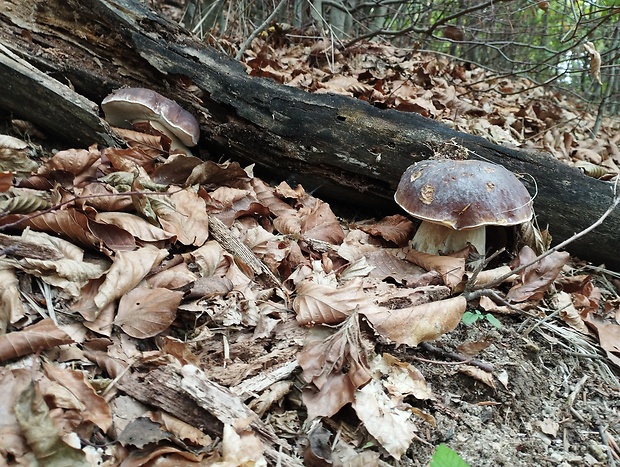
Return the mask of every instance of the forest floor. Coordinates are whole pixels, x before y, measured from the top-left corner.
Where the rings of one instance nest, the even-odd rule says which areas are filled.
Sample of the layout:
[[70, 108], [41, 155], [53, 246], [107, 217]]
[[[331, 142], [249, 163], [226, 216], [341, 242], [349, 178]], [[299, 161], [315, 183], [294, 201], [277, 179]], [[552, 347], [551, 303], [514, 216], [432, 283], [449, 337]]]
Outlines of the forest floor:
[[[614, 465], [620, 460], [617, 442], [620, 425], [617, 358], [613, 364], [597, 351], [595, 340], [569, 327], [557, 311], [550, 292], [544, 300], [530, 302], [538, 317], [522, 315], [498, 316], [501, 329], [482, 319], [470, 327], [463, 324], [434, 342], [442, 349], [462, 349], [482, 342], [484, 350], [475, 356], [493, 366], [493, 382], [482, 383], [456, 366], [436, 361], [432, 354], [424, 354], [425, 362], [417, 350], [389, 349], [400, 358], [414, 362], [432, 389], [434, 401], [422, 405], [436, 418], [432, 426], [425, 426], [423, 439], [414, 442], [403, 465], [425, 465], [438, 442], [445, 442], [473, 466], [523, 466]], [[315, 92], [338, 93], [365, 100], [381, 107], [417, 112], [461, 131], [478, 135], [498, 144], [546, 152], [596, 178], [613, 181], [619, 174], [620, 154], [618, 147], [620, 122], [613, 118], [603, 118], [598, 134], [592, 133], [597, 117], [597, 108], [575, 99], [560, 90], [537, 86], [526, 78], [496, 76], [481, 68], [463, 63], [454, 58], [402, 49], [379, 43], [364, 43], [343, 51], [327, 40], [288, 39], [291, 32], [276, 26], [244, 52], [244, 60], [251, 75], [269, 77], [284, 84]], [[605, 291], [600, 306], [616, 312], [604, 316], [618, 321], [618, 275], [578, 261], [567, 275], [589, 277]], [[614, 347], [620, 345], [620, 333], [614, 331]], [[304, 37], [304, 33], [295, 30], [290, 36]]]
[[[302, 465], [377, 465], [425, 466], [443, 442], [472, 466], [613, 466], [620, 462], [620, 324], [620, 274], [559, 252], [489, 289], [512, 300], [510, 306], [486, 296], [466, 301], [462, 287], [473, 279], [463, 257], [421, 256], [407, 245], [415, 225], [400, 212], [383, 219], [339, 219], [328, 204], [307, 192], [314, 187], [270, 186], [233, 161], [222, 164], [166, 154], [165, 137], [124, 132], [130, 148], [59, 148], [32, 136], [26, 148], [5, 150], [13, 158], [0, 179], [4, 200], [3, 227], [11, 227], [0, 266], [1, 320], [7, 331], [0, 339], [0, 382], [6, 395], [0, 403], [3, 439], [0, 450], [8, 466], [47, 458], [50, 466], [71, 459], [72, 465]], [[415, 112], [500, 144], [544, 150], [598, 178], [611, 181], [620, 173], [619, 122], [605, 119], [597, 136], [591, 134], [597, 115], [558, 91], [541, 88], [523, 78], [497, 78], [482, 70], [433, 55], [363, 43], [348, 51], [336, 51], [327, 41], [291, 38], [277, 27], [252, 44], [243, 57], [249, 73], [315, 92], [338, 92], [383, 107]], [[484, 271], [497, 278], [511, 261], [527, 262], [530, 253], [521, 249]], [[23, 125], [6, 118], [4, 132], [23, 136]], [[221, 38], [216, 46], [233, 49], [235, 42]], [[461, 466], [445, 457], [433, 466]], [[35, 146], [40, 158], [29, 158]], [[471, 323], [461, 322], [466, 311]]]

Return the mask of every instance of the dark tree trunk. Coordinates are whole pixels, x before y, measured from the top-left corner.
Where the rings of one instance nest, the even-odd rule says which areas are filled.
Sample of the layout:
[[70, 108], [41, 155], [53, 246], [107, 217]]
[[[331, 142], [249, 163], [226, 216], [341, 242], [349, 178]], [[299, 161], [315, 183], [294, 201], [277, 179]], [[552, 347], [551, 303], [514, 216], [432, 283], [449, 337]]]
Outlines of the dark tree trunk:
[[[318, 195], [358, 211], [360, 215], [399, 212], [391, 197], [400, 177], [407, 165], [430, 156], [429, 144], [455, 140], [479, 157], [504, 165], [512, 171], [532, 175], [524, 180], [531, 193], [536, 193], [535, 207], [541, 227], [548, 225], [556, 243], [567, 238], [596, 221], [612, 202], [611, 184], [590, 178], [546, 155], [510, 149], [495, 145], [481, 138], [454, 131], [441, 124], [414, 114], [378, 109], [364, 102], [336, 95], [312, 95], [265, 79], [247, 77], [242, 65], [201, 44], [184, 31], [131, 0], [0, 0], [0, 78], [4, 89], [0, 96], [0, 107], [33, 122], [71, 144], [110, 143], [112, 137], [98, 117], [95, 104], [114, 89], [124, 85], [150, 87], [174, 99], [200, 117], [202, 130], [201, 155], [215, 160], [230, 159], [258, 164], [259, 175], [276, 180], [294, 177], [308, 189], [317, 188]], [[600, 228], [568, 247], [575, 255], [616, 268], [620, 267], [619, 249], [620, 213], [615, 211]]]

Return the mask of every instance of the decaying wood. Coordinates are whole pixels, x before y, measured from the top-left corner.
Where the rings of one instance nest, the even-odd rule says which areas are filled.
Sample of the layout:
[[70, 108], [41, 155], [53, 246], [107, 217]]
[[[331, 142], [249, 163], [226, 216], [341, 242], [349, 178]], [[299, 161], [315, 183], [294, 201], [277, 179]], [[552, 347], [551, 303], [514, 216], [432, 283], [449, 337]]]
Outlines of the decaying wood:
[[118, 383], [119, 389], [145, 404], [157, 407], [170, 413], [181, 420], [213, 436], [222, 437], [224, 424], [234, 425], [239, 420], [250, 421], [249, 426], [257, 435], [265, 446], [264, 455], [271, 465], [292, 466], [303, 466], [301, 460], [291, 454], [289, 444], [278, 438], [271, 426], [261, 421], [257, 415], [244, 404], [238, 396], [226, 388], [208, 379], [200, 369], [191, 365], [186, 365], [181, 368], [170, 366], [156, 368], [145, 374], [136, 373], [124, 376]]
[[293, 373], [300, 367], [297, 361], [291, 361], [282, 365], [270, 368], [253, 377], [248, 378], [230, 389], [240, 397], [245, 398], [251, 397], [254, 394], [259, 394], [273, 384], [279, 381], [289, 379]]
[[[268, 80], [248, 77], [241, 65], [198, 43], [185, 31], [131, 0], [86, 0], [78, 1], [0, 0], [0, 44], [54, 81], [31, 81], [27, 91], [23, 91], [23, 74], [6, 65], [0, 68], [0, 78], [4, 84], [21, 90], [3, 94], [0, 107], [35, 123], [75, 144], [88, 144], [83, 132], [90, 134], [93, 142], [109, 143], [110, 135], [99, 130], [104, 124], [91, 122], [96, 115], [89, 103], [86, 114], [76, 117], [63, 102], [69, 83], [81, 98], [98, 103], [109, 92], [123, 85], [149, 87], [177, 100], [200, 117], [202, 130], [201, 155], [216, 160], [231, 159], [246, 163], [255, 162], [261, 169], [256, 174], [276, 181], [293, 177], [308, 189], [317, 188], [317, 194], [355, 209], [364, 217], [371, 208], [386, 213], [400, 212], [391, 198], [403, 170], [412, 163], [431, 156], [431, 145], [453, 139], [470, 150], [474, 156], [502, 164], [514, 172], [532, 175], [523, 179], [531, 193], [536, 193], [535, 205], [540, 225], [544, 228], [548, 223], [555, 242], [562, 241], [596, 221], [612, 202], [611, 184], [590, 178], [544, 154], [536, 154], [497, 146], [481, 138], [454, 131], [443, 125], [414, 114], [378, 109], [364, 102], [341, 96], [309, 94]], [[590, 235], [571, 244], [569, 250], [578, 256], [620, 269], [620, 251], [616, 245], [620, 228], [620, 213], [616, 211]], [[49, 114], [66, 123], [63, 132], [52, 124]], [[65, 91], [50, 93], [49, 88]]]
[[42, 245], [21, 239], [20, 237], [0, 234], [0, 255], [11, 256], [21, 258], [27, 258], [53, 261], [62, 258], [62, 256], [58, 250]]
[[221, 221], [213, 216], [209, 216], [209, 225], [210, 233], [213, 237], [222, 247], [225, 250], [231, 254], [236, 258], [242, 260], [246, 265], [250, 267], [253, 273], [260, 276], [264, 276], [269, 285], [281, 288], [282, 284], [268, 267], [260, 260], [256, 256], [250, 249], [237, 238], [233, 236], [227, 226]]

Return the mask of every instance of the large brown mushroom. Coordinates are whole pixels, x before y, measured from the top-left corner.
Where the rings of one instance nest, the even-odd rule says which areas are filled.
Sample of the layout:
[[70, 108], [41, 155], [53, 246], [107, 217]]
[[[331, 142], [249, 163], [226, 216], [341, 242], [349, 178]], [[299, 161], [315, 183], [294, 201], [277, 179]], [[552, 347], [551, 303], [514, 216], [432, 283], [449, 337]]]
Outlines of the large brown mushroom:
[[395, 194], [395, 201], [412, 216], [423, 220], [411, 242], [412, 248], [431, 254], [447, 253], [460, 250], [466, 247], [468, 243], [474, 246], [479, 253], [485, 254], [486, 226], [490, 225], [507, 226], [520, 224], [529, 221], [533, 216], [532, 199], [525, 187], [514, 174], [502, 166], [478, 160], [446, 160], [427, 160], [416, 163], [407, 168], [401, 179]]
[[131, 128], [135, 125], [147, 121], [151, 126], [165, 135], [171, 140], [170, 152], [179, 151], [191, 154], [188, 148], [194, 146], [198, 143], [200, 130], [199, 124], [195, 117], [175, 102], [163, 96], [152, 90], [143, 88], [122, 88], [107, 96], [101, 103], [107, 120], [111, 125], [123, 128]]

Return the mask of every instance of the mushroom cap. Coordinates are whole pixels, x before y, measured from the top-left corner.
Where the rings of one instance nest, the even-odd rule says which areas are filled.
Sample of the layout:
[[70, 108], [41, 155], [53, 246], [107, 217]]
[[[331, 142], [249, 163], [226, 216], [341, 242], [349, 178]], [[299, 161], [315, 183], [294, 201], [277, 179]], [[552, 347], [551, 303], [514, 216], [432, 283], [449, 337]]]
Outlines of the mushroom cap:
[[105, 98], [101, 104], [107, 120], [111, 125], [124, 128], [131, 128], [132, 123], [139, 121], [150, 121], [158, 123], [167, 129], [185, 145], [189, 147], [194, 146], [198, 143], [200, 130], [199, 123], [193, 115], [175, 102], [150, 89], [140, 88], [123, 88], [112, 93]]
[[439, 224], [458, 230], [467, 229], [488, 225], [515, 225], [529, 221], [533, 216], [532, 199], [526, 188], [512, 172], [500, 165], [477, 160], [427, 160], [416, 163], [407, 168], [401, 179], [394, 197], [396, 202], [409, 214], [421, 220]]

